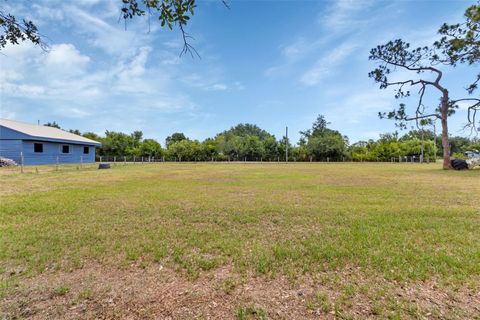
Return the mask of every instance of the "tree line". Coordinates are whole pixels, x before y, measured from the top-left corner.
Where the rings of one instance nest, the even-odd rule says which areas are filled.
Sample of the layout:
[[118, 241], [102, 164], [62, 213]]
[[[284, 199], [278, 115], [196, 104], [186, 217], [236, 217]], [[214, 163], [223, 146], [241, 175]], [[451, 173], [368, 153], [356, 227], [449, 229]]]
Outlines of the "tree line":
[[[284, 161], [288, 153], [288, 161], [390, 161], [407, 156], [419, 156], [423, 154], [423, 158], [432, 160], [443, 153], [441, 141], [441, 136], [437, 136], [430, 130], [412, 130], [402, 136], [397, 132], [383, 134], [376, 140], [360, 141], [350, 145], [348, 137], [328, 127], [330, 123], [326, 121], [325, 116], [319, 115], [310, 129], [300, 132], [301, 136], [298, 142], [293, 144], [284, 136], [278, 141], [275, 136], [253, 124], [239, 124], [214, 136], [201, 141], [187, 137], [184, 133], [176, 132], [166, 138], [164, 146], [155, 139], [144, 138], [142, 131], [135, 131], [129, 134], [107, 130], [103, 136], [90, 132], [81, 133], [78, 129], [68, 131], [102, 143], [102, 146], [97, 149], [97, 156], [110, 157], [138, 157], [162, 159], [169, 161]], [[454, 155], [459, 156], [467, 150], [480, 149], [480, 140], [463, 137], [450, 137], [450, 148]], [[52, 122], [44, 125], [60, 128], [57, 122]]]

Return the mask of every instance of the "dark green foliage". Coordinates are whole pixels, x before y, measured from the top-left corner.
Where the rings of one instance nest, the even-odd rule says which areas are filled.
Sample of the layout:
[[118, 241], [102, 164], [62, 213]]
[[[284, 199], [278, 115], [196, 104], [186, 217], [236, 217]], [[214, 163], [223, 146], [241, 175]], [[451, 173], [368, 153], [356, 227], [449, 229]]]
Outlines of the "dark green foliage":
[[27, 20], [23, 19], [20, 23], [15, 16], [0, 10], [0, 50], [5, 47], [8, 43], [15, 45], [17, 45], [24, 41], [30, 41], [36, 45], [40, 45], [42, 49], [46, 49], [47, 45], [43, 42], [37, 28], [32, 21]]
[[[471, 6], [466, 10], [464, 15], [467, 20], [463, 23], [449, 25], [445, 23], [440, 27], [439, 32], [442, 36], [442, 38], [434, 43], [434, 48], [438, 50], [433, 59], [443, 59], [443, 62], [453, 65], [460, 63], [466, 63], [471, 65], [477, 63], [480, 59], [480, 38], [479, 34], [480, 28], [480, 1], [476, 4]], [[477, 89], [480, 78], [480, 72], [475, 81], [467, 87], [468, 92], [472, 93]]]
[[217, 142], [217, 149], [218, 153], [232, 160], [246, 160], [250, 161], [273, 160], [279, 156], [278, 151], [278, 145], [274, 136], [255, 125], [251, 124], [240, 124], [217, 135], [215, 139]]
[[[163, 158], [168, 161], [285, 161], [285, 148], [288, 147], [289, 161], [341, 161], [345, 160], [364, 161], [389, 161], [400, 156], [420, 155], [422, 148], [422, 139], [425, 159], [431, 159], [442, 154], [441, 136], [436, 137], [431, 130], [412, 130], [400, 137], [397, 132], [381, 134], [379, 140], [360, 141], [349, 146], [348, 138], [335, 130], [328, 128], [329, 123], [324, 116], [319, 115], [310, 129], [301, 132], [302, 136], [296, 145], [291, 144], [285, 137], [277, 141], [275, 136], [253, 124], [240, 124], [218, 134], [213, 138], [207, 138], [202, 142], [188, 138], [182, 133], [176, 132], [166, 138], [167, 149], [163, 149], [160, 143], [153, 139], [143, 139], [143, 131], [135, 131], [129, 134], [107, 130], [104, 137], [91, 132], [82, 133], [77, 129], [68, 131], [102, 143], [102, 147], [96, 148], [97, 155], [108, 158], [117, 157], [117, 161], [123, 161], [123, 157], [127, 157], [128, 161], [132, 161], [134, 156], [139, 161], [141, 157], [158, 159]], [[457, 156], [468, 150], [480, 149], [480, 140], [461, 137], [450, 137], [450, 144], [451, 152]], [[45, 125], [61, 128], [56, 122], [49, 123]]]
[[80, 130], [76, 129], [70, 129], [69, 132], [77, 135], [81, 135], [81, 134]]
[[349, 140], [346, 137], [342, 136], [340, 132], [328, 128], [329, 121], [328, 123], [323, 115], [319, 115], [313, 124], [311, 129], [301, 133], [306, 143], [307, 156], [311, 156], [315, 160], [327, 161], [325, 160], [340, 161], [345, 157], [346, 148]]
[[145, 139], [140, 143], [139, 148], [139, 156], [150, 157], [160, 157], [162, 154], [162, 148], [161, 146], [156, 140], [152, 139]]
[[[389, 161], [398, 159], [399, 156], [420, 156], [422, 147], [422, 134], [421, 130], [412, 130], [401, 137], [398, 137], [398, 133], [380, 135], [380, 138], [376, 141], [372, 140], [366, 141], [362, 141], [355, 143], [348, 148], [349, 158], [355, 161]], [[424, 130], [423, 135], [424, 155], [424, 159], [432, 160], [437, 156], [441, 156], [443, 152], [441, 141], [441, 136], [435, 136], [433, 132], [428, 130]], [[451, 153], [460, 155], [469, 150], [480, 149], [480, 140], [475, 138], [471, 139], [464, 137], [453, 136], [449, 140]]]
[[[193, 57], [199, 55], [193, 46], [190, 45], [189, 41], [193, 39], [184, 29], [191, 18], [194, 14], [196, 6], [196, 0], [122, 0], [123, 6], [121, 10], [123, 19], [126, 21], [133, 18], [147, 15], [156, 18], [160, 23], [161, 27], [168, 27], [171, 31], [174, 26], [178, 27], [182, 34], [183, 44], [183, 48], [180, 54], [181, 55], [188, 53]], [[227, 8], [229, 7], [226, 0], [222, 0], [222, 2]]]
[[44, 126], [53, 127], [58, 129], [62, 129], [59, 124], [54, 121], [52, 123], [50, 122], [45, 123]]
[[184, 140], [188, 139], [187, 138], [183, 133], [179, 133], [177, 132], [175, 133], [174, 133], [170, 136], [167, 137], [165, 141], [167, 148], [171, 145], [170, 144]]

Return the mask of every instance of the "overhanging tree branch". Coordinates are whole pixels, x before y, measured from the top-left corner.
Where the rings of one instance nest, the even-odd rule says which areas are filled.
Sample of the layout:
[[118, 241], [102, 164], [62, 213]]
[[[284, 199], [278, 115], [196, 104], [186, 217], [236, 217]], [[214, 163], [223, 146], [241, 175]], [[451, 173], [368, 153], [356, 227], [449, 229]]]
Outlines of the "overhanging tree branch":
[[2, 31], [0, 37], [0, 50], [4, 48], [9, 43], [17, 46], [21, 42], [30, 41], [34, 44], [39, 46], [44, 51], [48, 51], [49, 47], [47, 43], [43, 40], [46, 37], [39, 33], [38, 29], [32, 21], [28, 21], [24, 19], [20, 22], [17, 21], [16, 17], [1, 10], [0, 11], [0, 28]]

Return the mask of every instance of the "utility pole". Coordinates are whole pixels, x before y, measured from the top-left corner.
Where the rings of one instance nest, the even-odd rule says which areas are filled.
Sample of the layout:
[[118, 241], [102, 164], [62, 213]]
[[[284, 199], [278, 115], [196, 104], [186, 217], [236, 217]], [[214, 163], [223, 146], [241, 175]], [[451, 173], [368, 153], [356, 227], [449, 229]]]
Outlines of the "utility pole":
[[436, 163], [437, 156], [437, 152], [436, 135], [436, 120], [434, 120], [433, 125], [434, 141], [434, 147], [435, 157], [435, 161]]
[[286, 157], [285, 161], [288, 162], [288, 126], [286, 126], [286, 134], [285, 138], [286, 136], [285, 142], [286, 146], [285, 147], [285, 157]]
[[424, 128], [422, 124], [421, 131], [421, 150], [420, 163], [423, 163], [424, 155]]

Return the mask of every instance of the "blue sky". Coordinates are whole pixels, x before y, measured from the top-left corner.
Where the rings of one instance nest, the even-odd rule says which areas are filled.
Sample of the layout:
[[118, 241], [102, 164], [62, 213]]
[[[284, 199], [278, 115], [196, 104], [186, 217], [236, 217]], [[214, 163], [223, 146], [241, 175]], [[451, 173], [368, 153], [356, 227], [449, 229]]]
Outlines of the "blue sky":
[[[181, 46], [180, 32], [163, 29], [152, 19], [149, 33], [147, 18], [129, 22], [125, 31], [123, 22], [118, 22], [121, 0], [8, 1], [1, 4], [5, 10], [34, 20], [52, 48], [47, 54], [28, 43], [5, 48], [0, 56], [1, 78], [0, 117], [33, 123], [55, 121], [67, 129], [77, 129], [102, 134], [106, 129], [127, 132], [142, 130], [145, 137], [157, 139], [163, 143], [166, 136], [179, 130], [189, 137], [202, 140], [241, 122], [254, 123], [281, 138], [287, 124], [293, 142], [299, 139], [298, 131], [308, 129], [318, 113], [325, 115], [331, 126], [349, 137], [351, 142], [378, 137], [379, 133], [395, 131], [394, 122], [378, 119], [377, 112], [390, 110], [398, 104], [391, 91], [380, 90], [366, 74], [375, 66], [368, 59], [369, 49], [392, 39], [402, 38], [416, 45], [430, 44], [437, 38], [436, 31], [443, 22], [460, 22], [464, 11], [474, 1], [377, 1], [373, 0], [329, 1], [231, 1], [231, 10], [226, 9], [219, 1], [199, 1], [196, 13], [187, 30], [195, 39], [192, 43], [203, 58], [179, 57]], [[445, 82], [453, 98], [466, 96], [464, 88], [478, 71], [471, 67], [462, 66], [454, 70], [445, 69]], [[450, 121], [450, 134], [467, 135], [460, 130], [467, 117], [462, 108]], [[430, 90], [428, 103], [435, 104], [439, 97], [436, 92]]]

